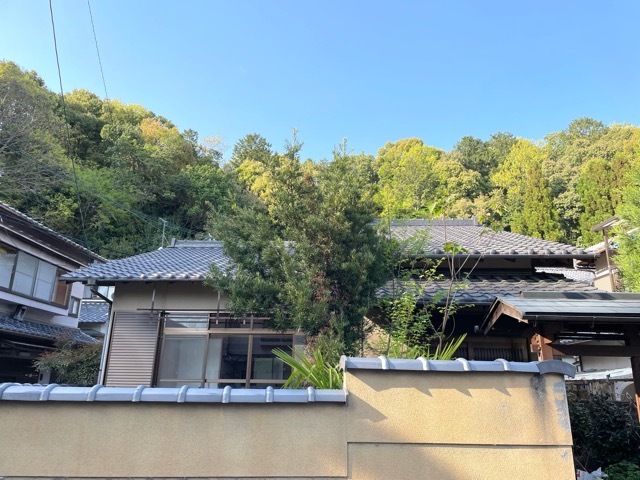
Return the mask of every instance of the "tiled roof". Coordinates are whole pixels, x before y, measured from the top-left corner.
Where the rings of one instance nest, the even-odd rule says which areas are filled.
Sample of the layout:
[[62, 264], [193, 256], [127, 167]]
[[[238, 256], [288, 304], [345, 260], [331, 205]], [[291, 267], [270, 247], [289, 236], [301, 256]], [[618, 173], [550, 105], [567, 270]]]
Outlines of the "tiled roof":
[[82, 301], [79, 314], [78, 321], [80, 323], [95, 323], [102, 324], [108, 322], [109, 310], [109, 306], [107, 302], [103, 301]]
[[209, 272], [209, 266], [213, 264], [224, 271], [230, 264], [230, 260], [224, 255], [221, 241], [177, 241], [171, 246], [154, 251], [101, 264], [95, 263], [87, 267], [65, 274], [61, 278], [68, 281], [85, 281], [91, 279], [104, 282], [113, 281], [140, 281], [159, 280], [174, 281], [178, 280], [187, 281], [202, 281]]
[[595, 274], [594, 270], [586, 269], [560, 268], [562, 267], [538, 267], [535, 271], [553, 274], [558, 274], [563, 275], [567, 278], [573, 280], [591, 285], [592, 285], [595, 278]]
[[217, 403], [221, 404], [236, 403], [252, 404], [257, 403], [346, 403], [347, 391], [340, 389], [316, 389], [312, 386], [305, 389], [275, 389], [269, 385], [266, 389], [233, 389], [229, 386], [222, 388], [190, 388], [186, 386], [175, 388], [158, 388], [141, 386], [135, 387], [106, 387], [99, 385], [91, 387], [67, 387], [51, 384], [46, 386], [12, 383], [2, 383], [0, 387], [0, 400], [17, 401], [66, 401], [89, 402], [151, 402], [196, 403]]
[[73, 241], [61, 234], [26, 215], [5, 203], [0, 200], [0, 222], [2, 219], [2, 210], [9, 212], [13, 216], [17, 218], [22, 223], [42, 231], [85, 253], [95, 260], [100, 261], [106, 261], [106, 259]]
[[[543, 273], [498, 273], [489, 274], [471, 274], [466, 281], [457, 283], [462, 287], [454, 291], [456, 301], [463, 304], [491, 304], [498, 295], [517, 295], [521, 292], [532, 291], [581, 292], [599, 292], [600, 290], [585, 283], [571, 280], [563, 276]], [[422, 292], [420, 299], [427, 301], [439, 294], [446, 292], [449, 287], [449, 278], [444, 277], [436, 280], [428, 280], [416, 281]], [[376, 292], [379, 297], [392, 294], [394, 282], [390, 281]], [[409, 286], [399, 281], [400, 288]]]
[[0, 314], [0, 332], [5, 332], [50, 340], [55, 340], [62, 337], [71, 338], [79, 342], [86, 343], [94, 343], [97, 341], [76, 328], [52, 324], [48, 324], [26, 320], [18, 320], [9, 316]]
[[595, 258], [595, 254], [588, 254], [583, 250], [573, 246], [561, 243], [544, 240], [509, 232], [497, 232], [478, 224], [476, 219], [449, 219], [437, 220], [416, 219], [412, 220], [394, 220], [390, 227], [391, 235], [397, 239], [404, 240], [422, 233], [426, 234], [425, 251], [432, 256], [444, 256], [443, 246], [447, 243], [454, 243], [460, 245], [466, 250], [465, 255], [512, 257], [530, 256], [539, 257], [560, 256], [566, 258]]

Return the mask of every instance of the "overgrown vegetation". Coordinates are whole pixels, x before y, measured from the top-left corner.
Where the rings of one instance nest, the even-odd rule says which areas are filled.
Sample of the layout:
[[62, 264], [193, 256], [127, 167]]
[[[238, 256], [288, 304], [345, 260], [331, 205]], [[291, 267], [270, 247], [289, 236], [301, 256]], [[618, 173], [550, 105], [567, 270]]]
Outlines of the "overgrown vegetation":
[[[179, 131], [173, 123], [141, 106], [105, 100], [84, 89], [66, 93], [66, 117], [63, 113], [60, 96], [50, 91], [36, 72], [23, 71], [11, 61], [0, 62], [0, 199], [111, 259], [159, 248], [168, 237], [193, 238], [207, 235], [207, 218], [224, 217], [232, 206], [244, 203], [239, 192], [250, 191], [266, 202], [288, 193], [279, 187], [277, 171], [284, 174], [289, 148], [282, 156], [273, 151], [267, 140], [254, 132], [236, 143], [231, 160], [221, 169], [222, 145], [213, 138], [201, 141], [194, 130]], [[485, 140], [464, 136], [451, 151], [443, 151], [415, 138], [386, 142], [376, 155], [351, 155], [353, 172], [361, 183], [358, 193], [372, 205], [375, 215], [390, 218], [432, 217], [429, 205], [442, 201], [444, 217], [476, 217], [495, 228], [587, 246], [602, 239], [590, 228], [615, 213], [620, 206], [624, 188], [639, 188], [628, 180], [628, 173], [640, 170], [640, 128], [629, 125], [607, 125], [584, 117], [570, 123], [565, 130], [549, 134], [538, 143], [500, 132]], [[309, 182], [327, 166], [318, 159], [299, 163]], [[78, 191], [72, 165], [76, 167]]]
[[[630, 472], [640, 466], [640, 427], [635, 406], [631, 403], [611, 401], [607, 395], [594, 395], [587, 400], [578, 400], [574, 394], [569, 394], [569, 409], [574, 445], [574, 458], [577, 467], [587, 471], [592, 471], [600, 467], [609, 474], [609, 466], [615, 472]], [[636, 466], [624, 465], [619, 462], [627, 462]], [[632, 477], [617, 476], [627, 479]]]
[[68, 384], [74, 386], [91, 386], [97, 384], [102, 348], [102, 343], [81, 343], [69, 338], [62, 337], [56, 340], [54, 344], [56, 350], [45, 352], [34, 363], [36, 369], [41, 373], [51, 372], [54, 380], [58, 383]]
[[378, 235], [372, 223], [375, 217], [375, 206], [367, 194], [367, 185], [358, 156], [349, 155], [344, 148], [336, 151], [332, 162], [320, 164], [300, 161], [299, 153], [301, 146], [294, 137], [283, 156], [264, 152], [253, 157], [263, 159], [251, 167], [252, 176], [243, 169], [247, 161], [240, 163], [240, 173], [246, 188], [227, 216], [213, 216], [210, 227], [214, 237], [223, 241], [225, 252], [234, 263], [228, 271], [213, 270], [206, 282], [229, 295], [231, 308], [239, 315], [254, 314], [270, 318], [270, 327], [279, 330], [301, 330], [320, 346], [341, 343], [341, 353], [354, 354], [361, 352], [365, 331], [364, 316], [375, 296], [375, 291], [387, 279], [385, 237]]

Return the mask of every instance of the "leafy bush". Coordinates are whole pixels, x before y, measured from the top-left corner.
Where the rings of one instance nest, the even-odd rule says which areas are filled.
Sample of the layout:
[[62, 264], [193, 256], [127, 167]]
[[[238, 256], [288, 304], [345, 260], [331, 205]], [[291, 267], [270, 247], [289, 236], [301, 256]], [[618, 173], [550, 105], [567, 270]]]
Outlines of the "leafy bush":
[[640, 480], [640, 468], [638, 465], [631, 463], [627, 461], [623, 461], [610, 466], [604, 471], [607, 473], [609, 480]]
[[[593, 395], [587, 400], [578, 400], [575, 395], [569, 394], [569, 410], [574, 443], [574, 455], [576, 466], [584, 470], [592, 471], [600, 467], [605, 468], [624, 461], [628, 463], [640, 465], [640, 426], [638, 421], [637, 412], [634, 404], [612, 401], [607, 395]], [[621, 478], [635, 478], [633, 477], [617, 477]]]
[[90, 386], [96, 384], [99, 370], [102, 347], [101, 343], [97, 343], [87, 344], [78, 342], [70, 338], [63, 337], [58, 339], [54, 344], [57, 350], [43, 353], [34, 363], [35, 368], [40, 372], [44, 372], [51, 371], [57, 382], [77, 386]]

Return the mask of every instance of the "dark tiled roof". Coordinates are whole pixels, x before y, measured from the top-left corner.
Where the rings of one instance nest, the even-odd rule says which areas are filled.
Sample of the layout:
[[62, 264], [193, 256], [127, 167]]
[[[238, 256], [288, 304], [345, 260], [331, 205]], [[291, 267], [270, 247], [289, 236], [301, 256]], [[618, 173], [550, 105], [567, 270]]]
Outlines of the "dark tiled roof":
[[61, 337], [68, 337], [83, 343], [95, 343], [96, 340], [80, 331], [79, 329], [60, 325], [48, 324], [26, 320], [18, 320], [8, 316], [0, 314], [0, 332], [5, 332], [18, 334], [50, 340], [55, 340]]
[[31, 227], [44, 232], [85, 253], [95, 260], [100, 261], [106, 261], [106, 259], [84, 247], [73, 241], [61, 234], [26, 215], [5, 203], [0, 200], [0, 221], [2, 218], [2, 211], [4, 210], [15, 217], [25, 225], [29, 225]]
[[109, 304], [104, 301], [83, 301], [81, 304], [78, 320], [79, 323], [95, 323], [102, 324], [108, 322], [109, 310]]
[[557, 256], [579, 258], [594, 258], [595, 254], [589, 254], [578, 248], [570, 245], [538, 239], [524, 235], [507, 232], [497, 232], [478, 224], [476, 219], [454, 219], [434, 220], [416, 219], [412, 220], [394, 220], [390, 227], [392, 236], [402, 241], [420, 234], [426, 234], [425, 251], [432, 256], [444, 255], [443, 246], [447, 243], [454, 243], [460, 245], [467, 251], [465, 254], [488, 256], [510, 257], [519, 256]]
[[[524, 274], [495, 273], [497, 274], [483, 274], [469, 275], [467, 282], [460, 282], [461, 288], [455, 290], [455, 297], [458, 302], [465, 304], [491, 304], [498, 295], [518, 295], [522, 292], [532, 291], [539, 292], [545, 291], [566, 292], [600, 292], [600, 290], [585, 283], [570, 280], [563, 276], [543, 273]], [[437, 295], [441, 295], [449, 289], [449, 278], [442, 278], [437, 280], [419, 281], [417, 284], [422, 292], [421, 299], [428, 301]], [[377, 293], [379, 297], [392, 294], [393, 282], [388, 282]], [[400, 283], [401, 287], [408, 284]]]
[[563, 275], [567, 278], [573, 280], [591, 285], [592, 285], [595, 278], [595, 274], [594, 270], [586, 269], [578, 269], [555, 267], [540, 267], [535, 270], [541, 272], [553, 274], [558, 274]]
[[95, 263], [88, 267], [65, 274], [61, 278], [68, 281], [80, 281], [94, 279], [100, 282], [117, 281], [181, 280], [186, 281], [203, 280], [209, 271], [209, 266], [213, 264], [224, 271], [230, 264], [230, 260], [224, 255], [221, 241], [177, 241], [174, 245], [150, 252], [117, 260], [113, 260], [103, 264]]

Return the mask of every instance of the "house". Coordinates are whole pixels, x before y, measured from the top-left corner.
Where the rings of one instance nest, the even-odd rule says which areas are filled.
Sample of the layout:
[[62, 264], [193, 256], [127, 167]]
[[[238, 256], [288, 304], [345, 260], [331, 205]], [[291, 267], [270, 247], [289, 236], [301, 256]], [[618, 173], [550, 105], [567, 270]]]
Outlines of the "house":
[[100, 299], [82, 299], [78, 317], [78, 327], [84, 333], [102, 341], [106, 335], [110, 311], [110, 302]]
[[[467, 340], [457, 354], [471, 360], [491, 360], [502, 358], [513, 361], [527, 361], [537, 358], [530, 343], [531, 333], [512, 326], [492, 325], [490, 332], [484, 332], [481, 328], [496, 298], [502, 296], [534, 295], [546, 292], [585, 294], [601, 291], [588, 282], [574, 280], [559, 272], [573, 268], [575, 260], [591, 266], [596, 260], [597, 255], [569, 245], [534, 238], [509, 232], [494, 231], [478, 223], [477, 219], [449, 219], [435, 220], [416, 219], [393, 221], [388, 229], [394, 238], [401, 240], [422, 236], [424, 241], [419, 253], [426, 261], [438, 264], [433, 278], [419, 280], [421, 294], [418, 300], [420, 304], [438, 303], [442, 306], [452, 283], [454, 287], [448, 300], [455, 304], [457, 311], [445, 328], [446, 337], [467, 334]], [[394, 288], [402, 287], [402, 280], [394, 279], [380, 290], [379, 295], [391, 295]], [[433, 321], [438, 329], [442, 321], [438, 311], [434, 311]]]
[[94, 262], [104, 262], [103, 258], [61, 235], [4, 203], [0, 201], [0, 382], [49, 382], [49, 376], [40, 374], [33, 368], [33, 362], [41, 353], [53, 349], [54, 340], [61, 337], [69, 337], [81, 342], [94, 342], [95, 340], [78, 329], [78, 314], [84, 287], [79, 283], [69, 283], [59, 280], [59, 276]]
[[[596, 357], [599, 365], [607, 364], [612, 368], [631, 364], [636, 403], [640, 417], [640, 294], [613, 293], [584, 282], [570, 279], [563, 275], [549, 273], [549, 269], [570, 268], [576, 264], [593, 269], [602, 264], [599, 250], [586, 251], [569, 245], [537, 239], [508, 232], [495, 232], [480, 225], [474, 220], [414, 220], [391, 223], [390, 233], [397, 238], [404, 239], [426, 231], [428, 240], [422, 254], [432, 261], [441, 261], [437, 271], [442, 276], [438, 279], [424, 282], [419, 303], [441, 303], [450, 285], [452, 270], [462, 287], [454, 292], [456, 302], [461, 307], [447, 324], [444, 334], [454, 336], [467, 333], [467, 340], [458, 353], [461, 357], [472, 360], [492, 360], [496, 358], [519, 361], [561, 359], [568, 360], [581, 369]], [[436, 311], [434, 322], [437, 328], [443, 324]], [[605, 261], [607, 273], [611, 272], [611, 263]], [[456, 245], [454, 250], [445, 251], [446, 245]]]
[[273, 348], [291, 348], [302, 343], [304, 338], [294, 332], [276, 332], [265, 327], [265, 319], [257, 317], [235, 318], [228, 309], [228, 297], [203, 283], [211, 264], [225, 270], [230, 260], [224, 255], [221, 243], [214, 241], [174, 240], [169, 246], [158, 250], [101, 264], [97, 263], [62, 276], [68, 282], [81, 282], [94, 287], [110, 286], [114, 288], [112, 305], [99, 382], [107, 386], [136, 386], [140, 385], [164, 387], [187, 386], [215, 388], [224, 386], [243, 387], [281, 386], [290, 374], [288, 367], [272, 354]]

